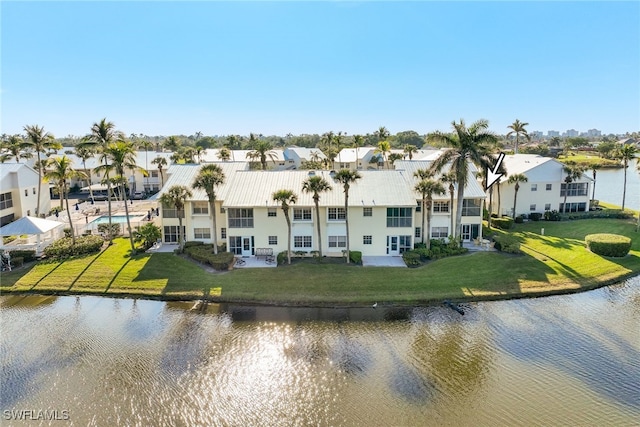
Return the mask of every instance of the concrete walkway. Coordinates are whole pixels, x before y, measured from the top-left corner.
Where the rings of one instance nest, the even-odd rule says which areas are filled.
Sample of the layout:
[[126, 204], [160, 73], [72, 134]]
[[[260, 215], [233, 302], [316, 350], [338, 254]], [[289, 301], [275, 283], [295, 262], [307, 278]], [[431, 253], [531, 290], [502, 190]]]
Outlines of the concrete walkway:
[[364, 267], [374, 267], [378, 266], [383, 267], [402, 267], [406, 268], [406, 264], [401, 256], [362, 256], [362, 263]]

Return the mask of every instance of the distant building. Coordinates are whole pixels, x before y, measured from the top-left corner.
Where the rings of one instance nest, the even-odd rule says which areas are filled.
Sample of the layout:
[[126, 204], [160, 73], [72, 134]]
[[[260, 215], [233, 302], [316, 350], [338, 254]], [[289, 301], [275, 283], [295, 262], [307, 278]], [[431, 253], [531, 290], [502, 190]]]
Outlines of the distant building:
[[589, 129], [587, 132], [587, 136], [590, 137], [600, 137], [602, 134], [600, 130], [594, 129]]
[[[37, 205], [38, 173], [26, 164], [18, 163], [3, 163], [0, 169], [0, 227], [22, 217], [36, 215]], [[51, 201], [49, 191], [49, 183], [43, 181], [41, 185], [40, 206], [40, 213], [49, 213], [51, 206]]]
[[570, 129], [563, 133], [563, 136], [568, 137], [575, 137], [579, 136], [579, 132], [577, 130], [573, 129]]
[[549, 138], [554, 137], [559, 137], [561, 132], [553, 130], [549, 130], [547, 133], [547, 135]]

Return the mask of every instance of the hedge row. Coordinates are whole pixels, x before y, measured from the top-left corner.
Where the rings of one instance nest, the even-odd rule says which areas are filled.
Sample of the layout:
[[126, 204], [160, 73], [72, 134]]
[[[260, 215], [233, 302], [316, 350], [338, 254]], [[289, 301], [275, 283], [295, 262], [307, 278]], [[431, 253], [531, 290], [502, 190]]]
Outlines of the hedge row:
[[492, 237], [496, 245], [494, 245], [495, 249], [502, 252], [509, 253], [517, 254], [521, 253], [519, 241], [515, 237], [508, 235], [500, 235], [498, 234]]
[[193, 243], [187, 247], [185, 242], [185, 252], [194, 260], [211, 265], [216, 270], [222, 271], [229, 270], [232, 266], [234, 262], [234, 254], [230, 252], [220, 252], [217, 254], [213, 253], [213, 244], [193, 244], [194, 242], [189, 243]]
[[513, 227], [514, 221], [512, 218], [507, 217], [504, 217], [500, 218], [492, 218], [491, 221], [491, 225], [497, 228], [499, 228], [505, 230], [511, 229]]
[[35, 261], [36, 259], [36, 251], [34, 250], [10, 250], [10, 254], [12, 259], [20, 257], [24, 259], [22, 260], [25, 262]]
[[434, 260], [450, 256], [463, 254], [468, 252], [468, 250], [460, 245], [453, 239], [446, 243], [443, 239], [432, 239], [430, 242], [430, 249], [427, 249], [425, 244], [420, 243], [416, 244], [414, 250], [403, 252], [403, 259], [408, 267], [416, 267], [428, 260]]
[[627, 255], [631, 247], [631, 239], [625, 236], [605, 233], [600, 233], [598, 234], [592, 234], [585, 237], [586, 244], [590, 251], [602, 256], [617, 257], [623, 257]]
[[350, 251], [349, 253], [350, 257], [350, 261], [356, 264], [362, 264], [362, 252], [360, 251]]
[[66, 237], [58, 240], [44, 250], [45, 257], [53, 258], [64, 258], [73, 256], [89, 254], [99, 252], [103, 245], [104, 241], [101, 236], [91, 235], [86, 236], [81, 236], [76, 238], [76, 244], [72, 245], [72, 239]]

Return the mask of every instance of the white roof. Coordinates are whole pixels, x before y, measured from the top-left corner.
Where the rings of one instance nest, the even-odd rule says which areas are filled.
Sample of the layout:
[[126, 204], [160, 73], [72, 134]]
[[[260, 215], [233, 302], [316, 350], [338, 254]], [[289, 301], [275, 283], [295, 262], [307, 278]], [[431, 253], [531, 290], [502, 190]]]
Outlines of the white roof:
[[365, 146], [366, 147], [352, 148], [343, 148], [336, 157], [336, 161], [347, 163], [355, 163], [357, 159], [356, 156], [356, 150], [357, 152], [357, 156], [359, 160], [362, 160], [375, 150], [375, 147]]
[[[312, 194], [303, 193], [302, 188], [303, 182], [313, 173], [317, 176], [321, 176], [330, 183], [333, 189], [320, 195], [320, 206], [344, 206], [344, 199], [343, 186], [332, 178], [329, 171], [295, 171], [242, 171], [235, 174], [230, 185], [234, 190], [229, 192], [224, 199], [223, 206], [228, 207], [252, 207], [259, 206], [278, 207], [279, 203], [272, 201], [272, 194], [278, 190], [287, 189], [291, 190], [299, 197], [296, 206], [314, 206]], [[411, 178], [403, 171], [359, 171], [362, 178], [351, 185], [349, 193], [349, 206], [415, 206], [416, 200], [411, 184]]]
[[[135, 159], [138, 166], [142, 168], [148, 167], [149, 170], [153, 170], [157, 169], [157, 166], [151, 162], [157, 157], [164, 157], [169, 165], [172, 163], [170, 158], [173, 153], [169, 153], [152, 151], [144, 152], [146, 151], [137, 151]], [[76, 155], [64, 153], [67, 151], [75, 151], [75, 147], [63, 147], [63, 149], [57, 151], [56, 153], [48, 157], [58, 157], [67, 156], [72, 162], [73, 169], [84, 169], [83, 160]], [[86, 160], [85, 164], [87, 169], [93, 169], [103, 164], [103, 163], [99, 161], [99, 156], [94, 156]]]
[[[24, 170], [28, 170], [37, 175], [37, 171], [36, 171], [27, 165], [23, 163], [12, 163], [6, 162], [8, 163], [3, 163], [0, 167], [0, 181], [3, 181], [10, 173], [14, 173], [18, 172], [22, 168], [27, 168]], [[2, 183], [1, 187], [5, 187], [6, 183]]]
[[65, 226], [65, 223], [34, 217], [23, 217], [0, 228], [0, 235], [4, 236], [23, 235], [35, 235], [44, 233], [61, 226]]
[[[425, 169], [429, 168], [432, 162], [430, 161], [404, 161], [400, 160], [395, 162], [396, 171], [400, 169], [406, 171], [407, 175], [411, 177], [413, 181], [412, 180], [411, 188], [413, 188], [418, 181], [418, 179], [414, 177], [414, 173], [419, 169]], [[476, 169], [470, 167], [467, 179], [467, 183], [464, 192], [464, 197], [469, 198], [484, 198], [487, 196], [478, 182], [474, 174]], [[434, 199], [449, 199], [449, 195], [435, 196], [434, 194]], [[450, 168], [447, 164], [441, 173], [447, 173]], [[457, 183], [455, 186], [457, 192]]]
[[[192, 185], [202, 166], [201, 164], [186, 164], [184, 165], [171, 165], [167, 172], [168, 177], [162, 189], [153, 198], [158, 199], [167, 189], [174, 185], [183, 185], [189, 188], [194, 196], [189, 200], [196, 201], [209, 201], [205, 191], [200, 189], [194, 189]], [[231, 187], [231, 182], [236, 172], [242, 170], [248, 170], [248, 163], [242, 162], [217, 162], [216, 164], [220, 166], [225, 176], [225, 181], [217, 189], [216, 195], [221, 201], [225, 198], [230, 188], [236, 191], [239, 189]]]
[[285, 148], [284, 153], [285, 157], [287, 157], [288, 152], [293, 152], [299, 158], [305, 160], [310, 160], [315, 152], [321, 160], [327, 157], [323, 153], [319, 148], [311, 148], [292, 146], [288, 146], [290, 147]]
[[550, 161], [554, 161], [554, 159], [534, 154], [516, 154], [512, 155], [506, 155], [503, 160], [507, 173], [502, 179], [503, 181], [511, 175], [519, 174], [523, 174], [532, 169]]

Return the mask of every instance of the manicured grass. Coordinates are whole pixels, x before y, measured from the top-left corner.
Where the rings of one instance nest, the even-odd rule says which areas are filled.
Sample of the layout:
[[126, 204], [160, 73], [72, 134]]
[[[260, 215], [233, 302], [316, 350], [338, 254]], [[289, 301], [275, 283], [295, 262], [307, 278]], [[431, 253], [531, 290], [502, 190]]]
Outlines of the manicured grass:
[[[493, 299], [590, 289], [640, 272], [640, 234], [636, 233], [634, 221], [607, 219], [590, 219], [558, 222], [530, 222], [518, 225], [509, 232], [521, 242], [524, 255], [517, 256], [492, 252], [482, 252], [438, 260], [415, 269], [375, 267], [366, 268], [344, 264], [308, 262], [267, 269], [240, 269], [225, 273], [208, 273], [192, 262], [172, 254], [161, 253], [129, 257], [127, 241], [120, 239], [99, 255], [70, 260], [63, 262], [41, 263], [2, 276], [0, 291], [65, 292], [79, 293], [136, 294], [161, 297], [194, 298], [211, 297], [218, 300], [291, 304], [325, 304], [329, 305], [383, 303], [410, 304], [449, 299]], [[632, 248], [628, 256], [618, 259], [601, 257], [588, 251], [584, 244], [584, 235], [602, 232], [625, 235], [632, 239]]]
[[622, 166], [620, 161], [616, 160], [601, 158], [596, 154], [592, 155], [582, 154], [584, 153], [576, 154], [572, 152], [567, 156], [562, 155], [558, 156], [558, 161], [565, 163], [571, 162], [585, 166], [591, 169], [594, 165], [600, 168], [621, 168]]

